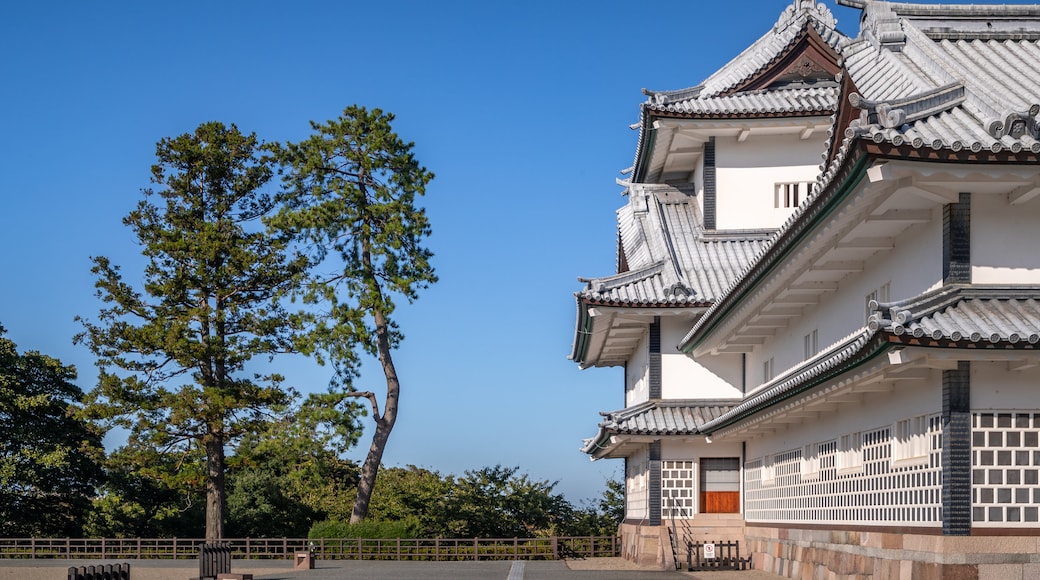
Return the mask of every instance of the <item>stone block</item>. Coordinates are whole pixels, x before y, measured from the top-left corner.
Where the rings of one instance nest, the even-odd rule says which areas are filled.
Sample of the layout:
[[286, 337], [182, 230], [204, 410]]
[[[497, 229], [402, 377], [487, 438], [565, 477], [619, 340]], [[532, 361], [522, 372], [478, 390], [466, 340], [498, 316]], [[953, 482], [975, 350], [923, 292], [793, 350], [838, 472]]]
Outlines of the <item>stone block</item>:
[[[941, 567], [942, 576], [942, 580], [980, 580], [979, 571], [978, 567], [974, 565], [964, 564], [946, 564]], [[1006, 577], [1010, 580], [1011, 577]]]
[[884, 549], [904, 549], [904, 537], [902, 534], [886, 533], [878, 534], [880, 537], [880, 547]]
[[917, 580], [943, 580], [943, 569], [942, 565], [928, 562], [914, 561], [912, 564], [912, 570], [910, 578]]
[[978, 580], [1026, 580], [1023, 575], [1023, 566], [1020, 564], [981, 564], [977, 566], [977, 576]]
[[937, 535], [908, 534], [902, 537], [902, 549], [910, 551], [933, 553], [942, 553], [945, 540], [950, 538]]

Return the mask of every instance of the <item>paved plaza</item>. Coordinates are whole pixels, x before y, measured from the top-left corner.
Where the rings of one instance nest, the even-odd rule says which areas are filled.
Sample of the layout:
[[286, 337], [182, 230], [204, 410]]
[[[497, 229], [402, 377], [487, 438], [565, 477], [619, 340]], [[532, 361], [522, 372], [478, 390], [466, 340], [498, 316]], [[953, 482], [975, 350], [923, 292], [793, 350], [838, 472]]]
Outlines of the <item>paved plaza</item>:
[[[757, 571], [695, 572], [677, 572], [650, 570], [638, 567], [620, 558], [598, 558], [587, 560], [561, 561], [491, 561], [469, 562], [359, 561], [349, 560], [319, 561], [313, 570], [294, 570], [291, 561], [264, 560], [234, 561], [232, 572], [254, 574], [255, 580], [329, 580], [352, 579], [393, 580], [548, 580], [565, 579], [628, 580], [662, 580], [666, 578], [712, 580], [778, 580], [779, 576]], [[62, 580], [67, 578], [67, 567], [102, 564], [97, 560], [10, 560], [0, 560], [0, 580]], [[199, 573], [191, 560], [132, 560], [107, 560], [103, 563], [131, 562], [130, 580], [185, 580]]]

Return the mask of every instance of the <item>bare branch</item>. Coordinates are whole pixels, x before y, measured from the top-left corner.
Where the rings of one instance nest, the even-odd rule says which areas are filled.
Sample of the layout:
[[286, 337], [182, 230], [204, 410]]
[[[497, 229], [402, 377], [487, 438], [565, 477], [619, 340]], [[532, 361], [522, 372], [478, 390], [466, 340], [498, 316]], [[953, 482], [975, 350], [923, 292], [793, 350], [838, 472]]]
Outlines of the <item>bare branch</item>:
[[350, 392], [344, 393], [345, 396], [361, 398], [367, 398], [371, 403], [373, 410], [373, 416], [376, 422], [381, 422], [382, 418], [379, 413], [379, 409], [378, 402], [374, 393], [370, 391], [366, 391], [364, 392]]

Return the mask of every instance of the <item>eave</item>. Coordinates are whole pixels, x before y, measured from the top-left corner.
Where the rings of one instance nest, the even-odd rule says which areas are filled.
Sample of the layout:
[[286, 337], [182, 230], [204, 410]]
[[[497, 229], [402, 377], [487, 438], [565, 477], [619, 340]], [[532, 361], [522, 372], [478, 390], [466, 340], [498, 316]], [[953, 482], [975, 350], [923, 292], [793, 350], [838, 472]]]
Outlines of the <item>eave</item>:
[[622, 366], [630, 357], [655, 317], [686, 316], [691, 320], [709, 304], [694, 302], [681, 303], [675, 302], [625, 304], [614, 301], [596, 301], [576, 292], [578, 311], [577, 326], [570, 359], [578, 363], [580, 368]]
[[810, 359], [792, 367], [757, 389], [732, 410], [700, 427], [701, 432], [722, 438], [739, 432], [744, 438], [767, 435], [796, 423], [810, 421], [841, 406], [861, 404], [864, 397], [892, 391], [902, 382], [926, 380], [933, 370], [957, 369], [959, 361], [972, 360], [1006, 362], [1010, 371], [1019, 371], [1040, 366], [1040, 286], [949, 285], [913, 298], [892, 303], [874, 304], [868, 325]]

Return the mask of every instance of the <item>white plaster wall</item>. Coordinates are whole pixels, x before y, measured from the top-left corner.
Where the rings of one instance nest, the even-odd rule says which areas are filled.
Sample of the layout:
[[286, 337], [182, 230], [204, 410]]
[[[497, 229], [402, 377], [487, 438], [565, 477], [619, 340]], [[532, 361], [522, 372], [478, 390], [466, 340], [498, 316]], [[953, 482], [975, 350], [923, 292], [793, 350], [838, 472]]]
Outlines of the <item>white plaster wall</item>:
[[629, 407], [649, 400], [648, 357], [648, 336], [645, 332], [625, 367], [625, 406]]
[[940, 210], [934, 210], [932, 221], [912, 227], [896, 238], [893, 250], [876, 253], [866, 261], [866, 268], [861, 272], [851, 274], [839, 282], [837, 291], [823, 295], [818, 305], [806, 307], [803, 317], [793, 319], [789, 327], [778, 330], [777, 334], [748, 355], [747, 391], [752, 392], [762, 386], [764, 361], [773, 356], [776, 376], [804, 360], [804, 337], [816, 328], [820, 352], [866, 325], [866, 295], [884, 284], [889, 284], [889, 300], [894, 301], [912, 297], [942, 285], [942, 222]]
[[648, 471], [649, 463], [647, 450], [643, 449], [629, 456], [626, 460], [626, 519], [642, 519], [648, 517], [647, 503], [648, 499]]
[[[793, 212], [794, 208], [776, 208], [774, 201], [775, 184], [779, 182], [813, 182], [819, 173], [820, 155], [824, 148], [825, 134], [820, 133], [802, 141], [797, 135], [753, 136], [741, 143], [734, 138], [716, 139], [717, 229], [754, 229], [779, 227]], [[806, 193], [803, 188], [799, 197], [804, 200]]]
[[703, 457], [741, 457], [741, 442], [715, 442], [708, 444], [703, 436], [689, 439], [671, 439], [665, 438], [661, 440], [661, 448], [662, 460], [691, 460], [698, 461]]
[[793, 424], [785, 430], [776, 432], [768, 437], [752, 439], [747, 442], [746, 457], [751, 460], [772, 454], [800, 448], [807, 444], [834, 440], [844, 434], [867, 431], [888, 425], [894, 425], [897, 420], [942, 412], [941, 370], [933, 370], [928, 380], [900, 382], [892, 392], [865, 394], [861, 404], [846, 404], [833, 411], [821, 414], [814, 419], [801, 424]]
[[971, 195], [971, 246], [972, 282], [978, 284], [1040, 284], [1040, 252], [1036, 251], [1036, 244], [1040, 239], [1040, 230], [1036, 227], [1040, 220], [1040, 201], [1010, 206], [1005, 195]]
[[1040, 396], [1037, 391], [1037, 367], [1031, 367], [1021, 371], [1009, 371], [1007, 362], [971, 362], [971, 399], [970, 404], [973, 411], [1022, 409], [1027, 410], [1040, 410]]
[[662, 399], [722, 399], [737, 398], [741, 396], [741, 355], [727, 355], [696, 360], [691, 356], [679, 352], [676, 347], [693, 324], [689, 320], [674, 318], [662, 318], [661, 325], [662, 351]]

